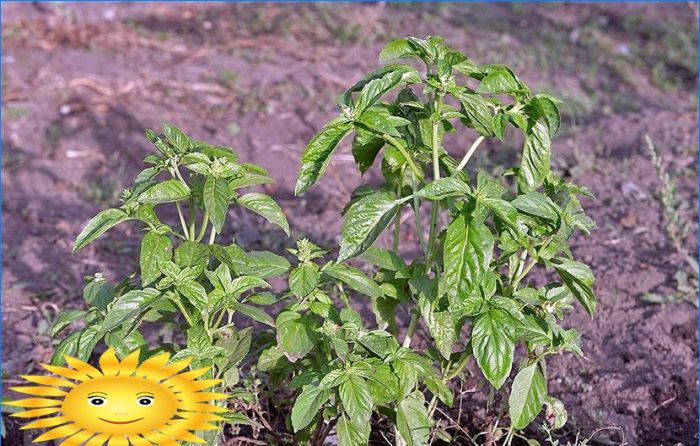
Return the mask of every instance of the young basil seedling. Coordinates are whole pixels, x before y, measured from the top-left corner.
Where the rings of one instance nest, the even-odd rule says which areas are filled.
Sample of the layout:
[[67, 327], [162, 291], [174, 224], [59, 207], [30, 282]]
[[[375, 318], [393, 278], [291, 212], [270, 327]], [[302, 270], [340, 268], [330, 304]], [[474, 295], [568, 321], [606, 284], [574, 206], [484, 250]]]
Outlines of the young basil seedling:
[[[57, 365], [63, 361], [63, 354], [87, 360], [98, 343], [102, 340], [122, 357], [146, 344], [140, 328], [146, 321], [161, 327], [173, 325], [178, 331], [170, 335], [174, 340], [185, 334], [185, 345], [174, 341], [151, 353], [166, 350], [173, 354], [171, 361], [192, 357], [191, 368], [211, 367], [210, 377], [224, 380], [220, 390], [232, 388], [239, 380], [238, 366], [249, 353], [253, 339], [251, 328], [238, 329], [233, 321], [234, 314], [239, 313], [263, 325], [274, 327], [274, 318], [263, 309], [277, 300], [275, 295], [265, 291], [269, 286], [267, 279], [287, 273], [290, 265], [284, 258], [267, 251], [245, 252], [234, 243], [223, 246], [217, 243], [228, 220], [228, 211], [231, 206], [239, 206], [258, 214], [289, 235], [289, 227], [284, 213], [272, 198], [264, 194], [244, 191], [251, 186], [269, 183], [273, 181], [262, 167], [242, 162], [232, 149], [194, 140], [172, 124], [163, 124], [161, 134], [146, 129], [146, 136], [158, 151], [143, 160], [150, 166], [138, 174], [132, 187], [123, 192], [120, 206], [102, 211], [89, 221], [75, 241], [73, 252], [79, 251], [119, 223], [135, 220], [142, 228], [138, 274], [131, 274], [115, 285], [100, 274], [90, 277], [84, 291], [84, 297], [89, 306], [89, 310], [64, 312], [54, 323], [50, 333], [55, 336], [79, 318], [88, 323], [84, 329], [72, 332], [57, 346], [51, 362]], [[167, 206], [178, 214], [173, 225], [164, 221]], [[227, 422], [248, 422], [241, 413]], [[214, 444], [217, 432], [208, 433], [208, 442]]]

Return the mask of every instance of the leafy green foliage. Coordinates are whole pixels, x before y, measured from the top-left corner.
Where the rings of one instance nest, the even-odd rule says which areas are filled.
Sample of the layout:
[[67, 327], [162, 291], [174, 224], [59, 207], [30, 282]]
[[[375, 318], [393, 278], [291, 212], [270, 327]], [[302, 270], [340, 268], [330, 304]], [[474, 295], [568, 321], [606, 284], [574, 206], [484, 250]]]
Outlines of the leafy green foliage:
[[[318, 431], [336, 422], [341, 444], [368, 444], [354, 428], [366, 422], [368, 406], [377, 414], [387, 414], [396, 423], [397, 445], [426, 445], [436, 424], [432, 421], [437, 403], [451, 404], [450, 380], [461, 376], [467, 364], [473, 360], [493, 392], [509, 392], [507, 411], [510, 421], [509, 439], [533, 420], [549, 400], [543, 371], [548, 356], [568, 351], [581, 354], [576, 329], [561, 329], [559, 323], [576, 299], [591, 316], [595, 310], [594, 277], [589, 267], [573, 258], [567, 244], [577, 229], [586, 234], [595, 227], [583, 210], [578, 196], [588, 194], [586, 189], [566, 182], [551, 172], [551, 141], [561, 125], [557, 99], [547, 94], [535, 94], [505, 65], [478, 65], [458, 51], [448, 48], [440, 37], [408, 38], [391, 41], [380, 54], [380, 62], [392, 62], [366, 75], [338, 97], [340, 113], [310, 141], [302, 157], [296, 192], [301, 194], [320, 178], [343, 137], [352, 136], [352, 154], [361, 174], [378, 164], [384, 184], [358, 187], [345, 208], [338, 260], [319, 267], [303, 260], [290, 278], [290, 287], [298, 301], [290, 307], [315, 316], [318, 337], [286, 372], [296, 369], [321, 386], [336, 391], [316, 413]], [[480, 170], [473, 182], [465, 168], [483, 140], [505, 140], [508, 126], [523, 135], [520, 163], [499, 180]], [[422, 255], [408, 265], [398, 253], [402, 240], [399, 222], [409, 210], [414, 214]], [[376, 325], [372, 327], [352, 309], [347, 287], [371, 299]], [[459, 160], [443, 144], [445, 133], [459, 131], [474, 142]], [[527, 278], [535, 267], [556, 272], [560, 280], [535, 289]], [[426, 352], [411, 348], [412, 338], [421, 318], [431, 338]], [[374, 277], [341, 264], [358, 255], [374, 266]], [[396, 318], [402, 306], [412, 315], [407, 334], [399, 340]], [[381, 364], [382, 387], [361, 372], [369, 364]], [[393, 249], [387, 250], [374, 245], [389, 227], [393, 227]], [[523, 346], [523, 365], [511, 385], [507, 386], [519, 346]], [[425, 64], [424, 73], [395, 62], [411, 57]], [[430, 206], [430, 226], [423, 232], [421, 213]], [[491, 405], [487, 410], [494, 418], [505, 411]], [[336, 295], [345, 306], [338, 312], [332, 297]], [[492, 423], [486, 430], [501, 430]], [[425, 394], [434, 395], [427, 405]]]
[[[150, 155], [144, 160], [152, 165], [138, 175], [132, 187], [123, 192], [121, 206], [98, 213], [75, 239], [74, 252], [82, 249], [117, 224], [127, 221], [139, 221], [143, 230], [138, 271], [115, 285], [99, 274], [89, 279], [83, 295], [90, 309], [65, 312], [54, 321], [50, 334], [56, 335], [78, 320], [86, 320], [87, 328], [70, 333], [57, 347], [51, 362], [61, 363], [63, 353], [86, 359], [101, 340], [123, 355], [146, 345], [140, 329], [144, 321], [168, 324], [175, 322], [185, 336], [186, 345], [176, 343], [160, 346], [174, 353], [172, 360], [192, 356], [192, 368], [212, 367], [211, 377], [224, 379], [220, 390], [225, 390], [238, 382], [239, 367], [250, 351], [252, 335], [251, 328], [238, 329], [232, 319], [236, 313], [267, 326], [275, 327], [275, 319], [263, 307], [277, 301], [258, 292], [270, 286], [264, 279], [281, 275], [289, 272], [289, 264], [284, 258], [268, 252], [245, 252], [234, 244], [223, 246], [217, 244], [217, 236], [223, 232], [229, 206], [234, 205], [253, 211], [289, 233], [286, 217], [271, 197], [254, 192], [239, 195], [238, 190], [271, 181], [264, 169], [250, 164], [239, 164], [238, 155], [229, 148], [214, 146], [193, 139], [172, 124], [164, 124], [160, 135], [149, 129], [145, 134], [158, 151], [158, 155]], [[173, 226], [161, 220], [159, 208], [168, 204], [176, 208], [179, 219]], [[248, 422], [244, 414], [236, 414], [236, 422]], [[138, 273], [140, 281], [133, 280]]]
[[[212, 366], [212, 377], [223, 378], [222, 390], [237, 384], [241, 365], [264, 375], [267, 391], [293, 393], [287, 424], [298, 442], [320, 446], [334, 428], [340, 445], [367, 446], [374, 421], [394, 423], [396, 446], [421, 446], [447, 434], [434, 419], [438, 404], [453, 405], [452, 380], [464, 378], [469, 363], [475, 363], [489, 392], [487, 414], [491, 424], [482, 428], [510, 439], [535, 419], [545, 405], [560, 425], [567, 419], [561, 402], [548, 395], [545, 374], [547, 357], [569, 351], [582, 355], [577, 330], [558, 325], [576, 302], [592, 316], [596, 306], [591, 268], [573, 258], [568, 242], [578, 230], [586, 234], [596, 226], [585, 214], [579, 196], [590, 196], [585, 188], [568, 183], [551, 172], [551, 141], [561, 124], [556, 97], [534, 93], [505, 65], [478, 65], [438, 37], [408, 38], [391, 41], [380, 54], [380, 62], [392, 62], [366, 75], [337, 98], [339, 113], [310, 140], [303, 153], [295, 191], [300, 195], [321, 178], [344, 138], [352, 137], [352, 155], [362, 174], [376, 165], [384, 183], [359, 186], [347, 203], [337, 259], [305, 238], [288, 250], [294, 261], [268, 251], [246, 252], [234, 243], [224, 246], [217, 243], [232, 205], [254, 212], [289, 235], [289, 225], [281, 208], [266, 194], [239, 190], [272, 181], [264, 168], [241, 162], [233, 150], [197, 141], [171, 124], [164, 124], [161, 134], [148, 130], [145, 134], [159, 153], [145, 158], [151, 166], [140, 173], [118, 207], [99, 212], [78, 236], [73, 251], [78, 251], [121, 222], [137, 220], [144, 230], [138, 272], [114, 285], [100, 275], [89, 279], [84, 295], [90, 309], [66, 313], [55, 320], [50, 333], [57, 334], [82, 318], [88, 327], [70, 334], [56, 347], [55, 362], [65, 353], [87, 357], [100, 340], [125, 353], [146, 343], [139, 330], [142, 322], [174, 323], [184, 335], [185, 344], [164, 345], [178, 358], [193, 357], [192, 367]], [[514, 132], [522, 133], [521, 161], [500, 179], [466, 167], [484, 140], [496, 145]], [[413, 215], [421, 253], [409, 262], [400, 255], [405, 217]], [[456, 159], [443, 141], [449, 132], [459, 132], [469, 148]], [[536, 287], [528, 276], [536, 267], [558, 280]], [[160, 207], [174, 206], [179, 218], [172, 226], [160, 220]], [[368, 302], [374, 316], [368, 320], [356, 310], [355, 297]], [[427, 327], [426, 348], [415, 348], [413, 340], [419, 326]], [[387, 228], [394, 229], [391, 250], [375, 245]], [[269, 292], [271, 278], [286, 277], [286, 289], [278, 293]], [[235, 313], [258, 324], [259, 329], [236, 327]], [[411, 58], [423, 63], [423, 70], [395, 62]], [[411, 315], [406, 333], [398, 327], [403, 314]], [[431, 208], [428, 228], [423, 216]], [[237, 391], [238, 398], [257, 398]], [[348, 264], [359, 256], [365, 263]], [[510, 384], [513, 367], [519, 370]], [[510, 421], [497, 419], [507, 413]]]

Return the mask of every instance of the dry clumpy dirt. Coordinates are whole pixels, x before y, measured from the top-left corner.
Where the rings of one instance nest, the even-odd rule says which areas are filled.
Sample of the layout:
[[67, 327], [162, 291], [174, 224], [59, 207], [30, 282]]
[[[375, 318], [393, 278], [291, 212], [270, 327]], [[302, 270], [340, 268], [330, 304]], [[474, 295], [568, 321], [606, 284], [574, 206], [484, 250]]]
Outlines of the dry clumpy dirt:
[[[397, 36], [440, 34], [479, 63], [508, 63], [536, 91], [547, 91], [565, 99], [562, 130], [553, 145], [556, 170], [592, 190], [597, 199], [586, 201], [587, 210], [600, 228], [589, 238], [574, 239], [573, 255], [591, 265], [597, 277], [598, 313], [591, 321], [581, 310], [570, 316], [569, 323], [581, 328], [586, 359], [565, 356], [549, 361], [549, 392], [566, 403], [570, 419], [561, 436], [589, 435], [598, 428], [620, 426], [597, 434], [591, 444], [612, 445], [625, 444], [647, 446], [697, 443], [697, 310], [689, 300], [658, 305], [641, 299], [648, 292], [668, 295], [676, 292], [675, 272], [688, 267], [683, 256], [697, 257], [697, 10], [695, 4], [613, 5], [448, 5], [406, 4], [280, 5], [2, 4], [2, 228], [2, 338], [4, 385], [51, 357], [52, 344], [44, 329], [61, 309], [81, 307], [82, 276], [101, 271], [113, 279], [129, 271], [137, 259], [136, 227], [123, 226], [75, 257], [69, 253], [74, 236], [93, 214], [115, 202], [120, 190], [132, 180], [149, 148], [141, 132], [166, 120], [178, 124], [195, 137], [235, 147], [244, 160], [264, 165], [278, 182], [266, 191], [280, 201], [296, 236], [306, 235], [329, 248], [337, 245], [340, 224], [339, 211], [360, 179], [347, 147], [335, 158], [323, 180], [300, 199], [292, 197], [298, 158], [307, 141], [334, 112], [334, 95], [376, 66], [376, 56], [384, 43]], [[673, 246], [658, 196], [662, 186], [648, 155], [644, 135], [649, 134], [677, 188], [681, 220], [688, 225], [680, 251]], [[245, 247], [279, 250], [290, 244], [274, 230], [248, 215], [235, 214], [237, 241]], [[487, 170], [512, 159], [516, 146], [488, 144], [475, 161]], [[472, 424], [466, 395], [460, 425], [473, 435], [478, 431]], [[24, 444], [14, 421], [6, 421], [10, 444]]]

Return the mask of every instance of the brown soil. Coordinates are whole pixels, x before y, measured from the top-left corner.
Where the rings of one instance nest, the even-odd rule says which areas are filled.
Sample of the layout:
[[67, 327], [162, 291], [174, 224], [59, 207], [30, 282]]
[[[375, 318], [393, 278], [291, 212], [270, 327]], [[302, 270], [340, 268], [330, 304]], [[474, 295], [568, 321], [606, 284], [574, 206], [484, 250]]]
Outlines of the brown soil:
[[[74, 236], [91, 216], [114, 201], [122, 187], [132, 180], [149, 148], [142, 135], [143, 127], [157, 127], [161, 121], [173, 121], [198, 138], [234, 146], [245, 160], [266, 166], [278, 183], [268, 190], [286, 209], [295, 236], [305, 234], [326, 247], [337, 246], [340, 224], [339, 211], [360, 178], [347, 148], [343, 149], [319, 184], [301, 198], [292, 197], [298, 159], [307, 140], [334, 112], [334, 95], [376, 65], [376, 56], [383, 43], [396, 36], [440, 34], [479, 63], [508, 62], [534, 90], [549, 91], [566, 99], [563, 130], [554, 145], [557, 170], [591, 189], [597, 198], [585, 204], [600, 228], [589, 238], [576, 238], [572, 252], [596, 271], [599, 309], [593, 321], [578, 311], [568, 320], [581, 330], [587, 358], [563, 357], [550, 361], [549, 392], [566, 402], [571, 420], [563, 432], [589, 434], [600, 427], [620, 426], [628, 445], [690, 445], [697, 442], [697, 309], [688, 301], [654, 305], [640, 299], [646, 292], [675, 293], [674, 272], [689, 268], [670, 240], [658, 195], [661, 188], [642, 137], [649, 133], [676, 183], [688, 231], [681, 251], [697, 256], [697, 25], [697, 10], [692, 4], [638, 5], [383, 5], [282, 5], [2, 4], [2, 102], [3, 272], [2, 276], [3, 368], [8, 382], [51, 356], [52, 342], [43, 332], [58, 310], [80, 307], [82, 276], [101, 271], [113, 279], [127, 272], [137, 259], [136, 228], [124, 226], [75, 257], [69, 253]], [[274, 230], [245, 214], [236, 215], [237, 241], [247, 248], [262, 247], [276, 251], [289, 244]], [[475, 161], [487, 169], [512, 159], [514, 144], [489, 145]], [[621, 444], [620, 431], [607, 431], [595, 436], [593, 444]], [[13, 422], [7, 420], [11, 444], [24, 444]], [[473, 432], [466, 397], [462, 427]]]

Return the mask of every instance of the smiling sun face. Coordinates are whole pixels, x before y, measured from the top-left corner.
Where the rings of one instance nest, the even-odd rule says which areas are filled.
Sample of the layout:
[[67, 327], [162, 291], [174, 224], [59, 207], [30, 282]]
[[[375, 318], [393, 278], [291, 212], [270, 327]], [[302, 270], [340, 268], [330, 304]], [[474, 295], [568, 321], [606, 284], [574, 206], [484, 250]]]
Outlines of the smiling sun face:
[[68, 392], [62, 404], [63, 416], [68, 419], [75, 420], [75, 424], [82, 429], [98, 432], [110, 432], [114, 434], [138, 434], [160, 428], [176, 415], [178, 403], [175, 393], [170, 389], [159, 384], [135, 377], [122, 377], [116, 376], [94, 380], [80, 384]]
[[167, 365], [169, 353], [160, 354], [138, 364], [139, 351], [134, 351], [120, 362], [111, 348], [100, 357], [100, 370], [75, 358], [65, 357], [70, 368], [41, 364], [44, 368], [58, 376], [22, 376], [26, 380], [40, 386], [15, 387], [11, 389], [34, 397], [6, 403], [27, 409], [12, 415], [16, 417], [33, 418], [52, 415], [26, 424], [22, 429], [39, 428], [53, 428], [34, 440], [35, 442], [66, 438], [59, 446], [98, 446], [106, 443], [110, 446], [151, 445], [177, 446], [179, 441], [204, 442], [190, 431], [219, 429], [208, 422], [223, 420], [215, 413], [227, 410], [208, 402], [227, 397], [223, 394], [202, 391], [219, 384], [222, 380], [196, 380], [210, 369], [205, 368], [179, 373], [189, 365], [189, 359]]

